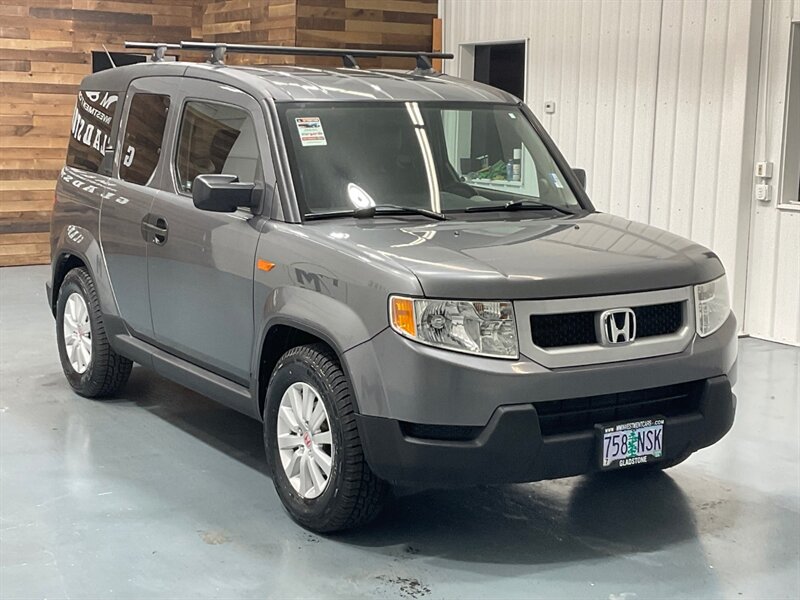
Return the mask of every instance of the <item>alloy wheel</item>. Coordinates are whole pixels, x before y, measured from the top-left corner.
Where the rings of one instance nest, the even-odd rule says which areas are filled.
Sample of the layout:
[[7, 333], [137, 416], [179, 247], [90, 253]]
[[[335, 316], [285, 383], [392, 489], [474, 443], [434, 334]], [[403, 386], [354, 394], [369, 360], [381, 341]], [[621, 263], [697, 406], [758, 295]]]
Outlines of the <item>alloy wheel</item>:
[[282, 397], [278, 413], [277, 426], [277, 442], [282, 466], [290, 483], [298, 494], [305, 499], [314, 499], [321, 495], [328, 485], [333, 462], [334, 448], [327, 411], [318, 390], [303, 382], [295, 382], [288, 387]]
[[63, 325], [63, 333], [66, 352], [71, 366], [77, 373], [81, 374], [85, 372], [91, 363], [92, 355], [92, 336], [91, 325], [88, 307], [85, 300], [81, 294], [74, 292], [68, 297], [64, 306]]

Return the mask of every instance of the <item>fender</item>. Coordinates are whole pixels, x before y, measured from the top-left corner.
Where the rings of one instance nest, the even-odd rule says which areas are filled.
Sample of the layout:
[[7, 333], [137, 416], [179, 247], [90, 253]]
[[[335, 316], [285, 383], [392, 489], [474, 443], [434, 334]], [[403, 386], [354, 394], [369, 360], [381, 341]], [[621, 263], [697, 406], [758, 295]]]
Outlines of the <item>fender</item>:
[[273, 289], [261, 311], [260, 341], [263, 342], [266, 333], [270, 327], [277, 323], [276, 319], [283, 319], [310, 331], [316, 331], [339, 353], [343, 353], [355, 346], [369, 339], [380, 331], [383, 327], [370, 331], [368, 327], [353, 309], [342, 301], [309, 289], [292, 286]]
[[[258, 377], [262, 350], [268, 333], [276, 325], [290, 326], [321, 339], [333, 349], [348, 377], [352, 382], [352, 375], [347, 363], [346, 351], [370, 339], [387, 327], [388, 323], [372, 332], [361, 318], [352, 308], [340, 301], [312, 290], [295, 287], [282, 287], [274, 290], [267, 298], [265, 305], [261, 308], [260, 321], [255, 339], [256, 346], [253, 352], [252, 372]], [[253, 389], [258, 390], [261, 382], [257, 382]], [[358, 405], [356, 397], [356, 411]]]

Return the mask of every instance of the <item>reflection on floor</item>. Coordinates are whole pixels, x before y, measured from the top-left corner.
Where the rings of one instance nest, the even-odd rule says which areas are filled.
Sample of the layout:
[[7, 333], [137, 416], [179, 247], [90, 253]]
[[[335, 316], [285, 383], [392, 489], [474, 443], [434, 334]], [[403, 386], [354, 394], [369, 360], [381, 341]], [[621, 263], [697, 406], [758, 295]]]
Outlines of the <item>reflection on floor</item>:
[[0, 596], [7, 597], [139, 598], [270, 597], [510, 598], [515, 597], [620, 598], [685, 597], [796, 597], [800, 583], [800, 448], [798, 440], [800, 349], [749, 339], [741, 340], [737, 422], [724, 441], [669, 472], [641, 478], [627, 476], [583, 477], [535, 484], [400, 494], [375, 526], [345, 535], [324, 538], [299, 529], [283, 512], [264, 467], [260, 425], [138, 367], [119, 400], [94, 402], [71, 394], [60, 370], [55, 347], [54, 325], [43, 297], [47, 268], [0, 269]]

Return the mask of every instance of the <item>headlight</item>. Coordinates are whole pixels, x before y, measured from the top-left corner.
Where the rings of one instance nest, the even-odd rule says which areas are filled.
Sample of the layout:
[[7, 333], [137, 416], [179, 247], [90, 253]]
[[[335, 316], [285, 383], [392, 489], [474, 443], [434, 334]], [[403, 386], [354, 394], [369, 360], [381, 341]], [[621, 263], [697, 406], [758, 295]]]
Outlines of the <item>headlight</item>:
[[727, 319], [731, 310], [727, 281], [725, 275], [713, 281], [703, 284], [694, 287], [696, 322], [696, 330], [701, 337], [705, 337], [717, 331]]
[[512, 302], [500, 301], [474, 301], [421, 299], [393, 296], [390, 299], [390, 322], [393, 329], [399, 333], [418, 342], [445, 349], [485, 356], [508, 358], [518, 358], [518, 346]]

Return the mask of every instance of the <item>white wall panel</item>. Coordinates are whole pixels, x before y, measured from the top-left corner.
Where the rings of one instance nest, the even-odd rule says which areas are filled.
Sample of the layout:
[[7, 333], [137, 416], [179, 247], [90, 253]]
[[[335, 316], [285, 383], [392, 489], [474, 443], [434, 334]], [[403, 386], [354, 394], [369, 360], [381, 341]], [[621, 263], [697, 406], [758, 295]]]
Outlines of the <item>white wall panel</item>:
[[[712, 247], [729, 271], [738, 315], [744, 314], [748, 237], [751, 215], [751, 178], [762, 2], [742, 0], [595, 1], [589, 0], [548, 1], [440, 0], [445, 50], [459, 54], [460, 45], [522, 39], [529, 39], [526, 102], [533, 108], [571, 163], [588, 169], [588, 191], [598, 209], [659, 226]], [[544, 100], [556, 100], [556, 114], [543, 115]], [[457, 61], [445, 66], [449, 73], [469, 75]], [[773, 0], [794, 11], [800, 0]], [[795, 319], [793, 338], [800, 340]]]
[[[574, 165], [586, 168], [589, 173], [588, 190], [599, 209], [638, 219], [647, 219], [649, 214], [650, 168], [653, 148], [652, 127], [656, 93], [660, 2], [545, 0], [539, 1], [441, 0], [440, 7], [444, 20], [444, 47], [456, 54], [456, 60], [445, 64], [446, 72], [470, 76], [462, 71], [459, 48], [463, 44], [528, 39], [526, 100], [554, 138], [569, 161]], [[542, 113], [545, 100], [555, 100], [558, 108], [553, 116]]]
[[757, 80], [748, 65], [753, 53], [757, 54], [758, 28], [753, 26], [754, 6], [749, 2], [686, 0], [682, 2], [672, 1], [663, 3], [654, 144], [650, 223], [709, 246], [720, 256], [728, 272], [737, 314], [741, 317], [744, 311], [747, 240], [751, 189], [743, 183], [751, 181], [753, 124]]
[[[751, 234], [751, 248], [748, 272], [746, 322], [748, 331], [754, 335], [791, 343], [800, 343], [800, 213], [778, 209], [775, 201], [769, 204], [754, 203]], [[763, 46], [760, 83], [761, 101], [758, 112], [756, 146], [757, 160], [766, 160], [774, 162], [773, 194], [777, 195], [780, 174], [791, 22], [800, 22], [800, 0], [774, 0], [766, 5], [763, 29]]]

